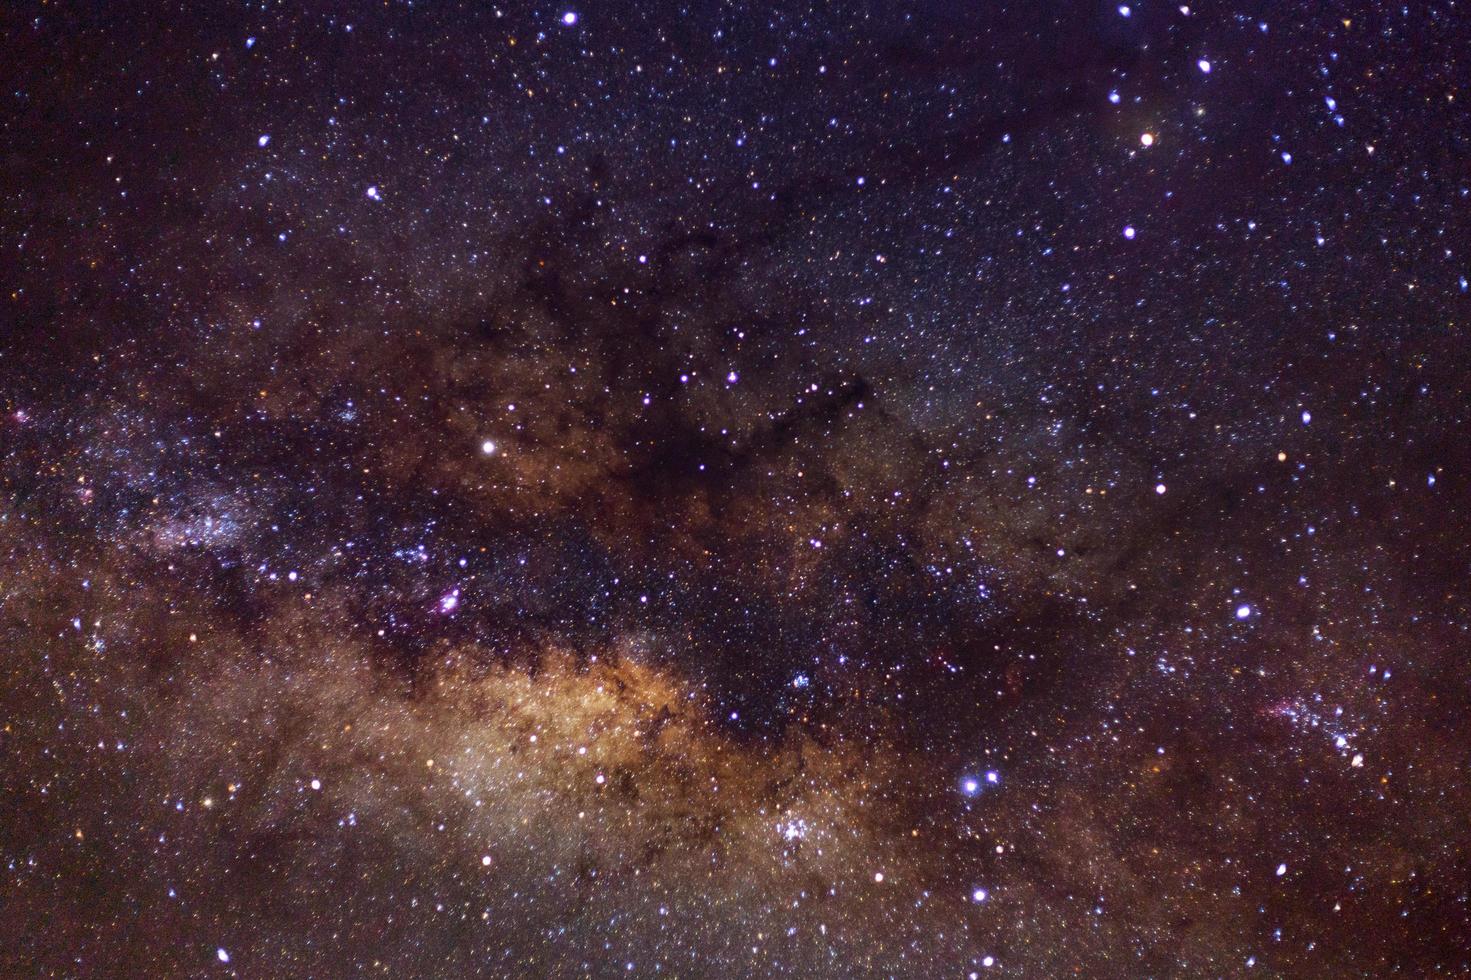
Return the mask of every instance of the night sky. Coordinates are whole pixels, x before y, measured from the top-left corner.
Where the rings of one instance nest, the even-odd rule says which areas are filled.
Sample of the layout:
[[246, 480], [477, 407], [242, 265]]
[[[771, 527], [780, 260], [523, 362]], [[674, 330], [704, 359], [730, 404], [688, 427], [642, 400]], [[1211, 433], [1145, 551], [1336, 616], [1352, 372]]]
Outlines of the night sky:
[[0, 971], [15, 977], [1415, 977], [1471, 975], [1471, 124], [1471, 13], [1453, 4], [923, 2], [882, 4], [352, 2], [16, 2], [0, 11]]

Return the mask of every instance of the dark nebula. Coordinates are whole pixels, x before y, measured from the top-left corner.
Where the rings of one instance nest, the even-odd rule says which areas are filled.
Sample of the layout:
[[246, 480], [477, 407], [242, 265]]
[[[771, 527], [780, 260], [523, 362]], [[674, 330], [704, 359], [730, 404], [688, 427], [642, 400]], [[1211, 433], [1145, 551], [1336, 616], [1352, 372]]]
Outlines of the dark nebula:
[[527, 7], [484, 2], [18, 3], [0, 10], [0, 557], [0, 975], [20, 977], [1414, 977], [1471, 975], [1471, 441], [1470, 18], [1457, 3], [1392, 4], [620, 4]]

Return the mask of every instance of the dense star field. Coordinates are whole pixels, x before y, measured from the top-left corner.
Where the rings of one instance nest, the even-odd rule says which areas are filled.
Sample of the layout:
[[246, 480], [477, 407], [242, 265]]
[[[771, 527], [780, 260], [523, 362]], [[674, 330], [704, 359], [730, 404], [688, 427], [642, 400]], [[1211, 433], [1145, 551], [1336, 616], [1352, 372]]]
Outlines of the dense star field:
[[0, 975], [22, 977], [1351, 977], [1471, 975], [1471, 344], [1470, 16], [1456, 4], [964, 3], [879, 4], [304, 2], [21, 3], [0, 11], [0, 487]]

